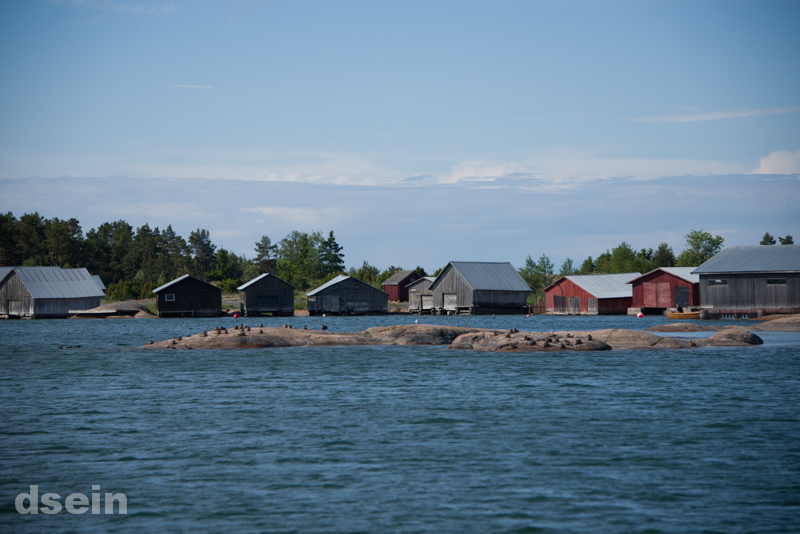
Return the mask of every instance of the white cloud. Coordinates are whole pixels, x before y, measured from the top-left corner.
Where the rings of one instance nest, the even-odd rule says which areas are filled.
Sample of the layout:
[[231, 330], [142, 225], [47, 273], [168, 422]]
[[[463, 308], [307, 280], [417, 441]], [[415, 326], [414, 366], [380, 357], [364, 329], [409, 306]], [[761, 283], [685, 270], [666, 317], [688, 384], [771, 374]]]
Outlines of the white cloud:
[[651, 123], [662, 122], [673, 123], [703, 121], [760, 116], [775, 114], [785, 114], [799, 112], [800, 106], [791, 107], [789, 108], [745, 109], [711, 112], [700, 112], [681, 114], [675, 114], [647, 117], [635, 118], [634, 121]]
[[455, 166], [449, 176], [442, 178], [442, 182], [451, 183], [456, 183], [464, 181], [489, 181], [512, 174], [526, 172], [526, 168], [523, 164], [515, 162], [474, 160], [463, 162]]
[[752, 171], [755, 174], [780, 174], [785, 175], [800, 174], [800, 148], [793, 151], [787, 150], [772, 152], [770, 155], [760, 158], [760, 166]]
[[215, 89], [215, 86], [209, 85], [184, 85], [176, 84], [174, 85], [170, 85], [169, 87], [175, 88], [196, 89], [200, 89], [211, 90]]

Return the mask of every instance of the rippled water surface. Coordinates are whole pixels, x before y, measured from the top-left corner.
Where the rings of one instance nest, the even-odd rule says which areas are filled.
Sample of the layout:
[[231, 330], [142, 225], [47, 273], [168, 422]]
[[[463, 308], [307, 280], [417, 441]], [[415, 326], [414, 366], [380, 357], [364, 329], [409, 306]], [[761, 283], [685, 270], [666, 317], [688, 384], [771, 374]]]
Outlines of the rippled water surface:
[[[412, 346], [186, 351], [144, 351], [135, 346], [242, 320], [229, 319], [0, 321], [0, 532], [563, 532], [798, 532], [800, 522], [800, 333], [762, 334], [766, 345], [743, 348], [586, 353], [496, 354]], [[40, 492], [91, 494], [93, 485], [128, 497], [128, 515], [19, 515], [13, 506], [16, 495], [37, 484]], [[423, 317], [420, 322], [544, 331], [617, 327], [639, 329], [664, 321], [658, 317], [497, 317]], [[252, 327], [258, 322], [347, 331], [415, 321], [415, 317], [246, 319]], [[80, 344], [80, 349], [57, 349], [59, 345]]]

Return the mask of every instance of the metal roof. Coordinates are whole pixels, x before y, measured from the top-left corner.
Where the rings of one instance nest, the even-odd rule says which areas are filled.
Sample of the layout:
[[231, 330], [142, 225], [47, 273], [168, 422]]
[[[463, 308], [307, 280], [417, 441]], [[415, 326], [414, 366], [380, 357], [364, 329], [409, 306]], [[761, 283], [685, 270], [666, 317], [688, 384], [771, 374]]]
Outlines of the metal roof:
[[395, 285], [399, 284], [402, 280], [411, 274], [415, 272], [414, 270], [402, 270], [397, 272], [384, 281], [382, 285]]
[[692, 271], [697, 274], [737, 273], [778, 272], [800, 272], [800, 245], [761, 245], [759, 246], [733, 246], [725, 249]]
[[106, 287], [103, 283], [99, 275], [92, 275], [92, 277], [95, 282], [100, 289], [104, 291]]
[[338, 275], [338, 276], [326, 283], [318, 287], [310, 292], [306, 293], [306, 296], [313, 296], [321, 291], [346, 280], [350, 278], [370, 288], [385, 294], [384, 292], [362, 281], [352, 277], [345, 275]]
[[640, 273], [632, 272], [633, 273], [611, 274], [575, 275], [569, 275], [562, 277], [569, 280], [588, 293], [599, 299], [606, 298], [617, 298], [632, 297], [632, 286], [628, 285], [627, 282], [640, 276]]
[[431, 282], [435, 281], [435, 277], [423, 277], [411, 283], [406, 287], [409, 287], [417, 285], [423, 282], [423, 281], [427, 281]]
[[490, 291], [523, 291], [528, 292], [532, 291], [516, 269], [508, 262], [454, 262], [449, 262], [461, 275], [473, 290]]
[[98, 287], [89, 272], [84, 268], [69, 269], [51, 268], [34, 268], [16, 267], [14, 271], [34, 299], [103, 297], [104, 293]]
[[657, 271], [661, 271], [669, 273], [676, 277], [691, 283], [699, 283], [699, 275], [691, 274], [695, 267], [660, 267], [626, 282], [630, 284]]
[[238, 287], [237, 286], [237, 290], [243, 290], [254, 284], [263, 278], [271, 276], [277, 280], [292, 287], [296, 289], [296, 287], [289, 283], [270, 273], [265, 273], [261, 275]]
[[188, 278], [192, 278], [202, 283], [210, 286], [216, 289], [220, 289], [214, 285], [199, 279], [188, 274], [186, 274], [163, 285], [157, 288], [152, 291], [153, 293], [157, 293], [168, 287], [181, 281]]
[[[0, 283], [15, 269], [24, 268], [20, 266], [0, 266]], [[34, 266], [32, 267], [23, 267], [26, 269], [45, 269], [54, 270], [52, 269], [60, 270], [60, 267], [48, 266]]]

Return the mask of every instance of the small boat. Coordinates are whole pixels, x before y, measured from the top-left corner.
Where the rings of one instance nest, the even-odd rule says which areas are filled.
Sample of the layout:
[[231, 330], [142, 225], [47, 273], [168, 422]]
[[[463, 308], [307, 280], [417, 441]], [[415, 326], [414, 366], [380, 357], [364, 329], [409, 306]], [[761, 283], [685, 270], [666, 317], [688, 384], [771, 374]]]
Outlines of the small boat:
[[700, 311], [684, 312], [678, 313], [680, 312], [675, 312], [665, 311], [665, 315], [670, 319], [700, 319]]

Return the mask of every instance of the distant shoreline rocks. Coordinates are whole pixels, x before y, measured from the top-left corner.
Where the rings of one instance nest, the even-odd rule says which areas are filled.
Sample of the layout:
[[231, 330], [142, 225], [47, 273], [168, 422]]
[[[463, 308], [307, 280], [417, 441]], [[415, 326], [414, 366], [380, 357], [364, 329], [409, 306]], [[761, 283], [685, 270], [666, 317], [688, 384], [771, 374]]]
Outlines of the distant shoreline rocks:
[[601, 351], [631, 349], [688, 348], [715, 346], [725, 347], [758, 345], [764, 342], [756, 335], [742, 328], [725, 329], [707, 338], [694, 340], [663, 337], [649, 332], [619, 329], [589, 331], [531, 332], [507, 330], [412, 324], [370, 328], [361, 332], [338, 332], [268, 327], [251, 330], [247, 328], [232, 330], [221, 328], [153, 343], [141, 347], [148, 349], [209, 349], [295, 347], [360, 346], [381, 345], [449, 345], [450, 349], [496, 352], [516, 352]]

